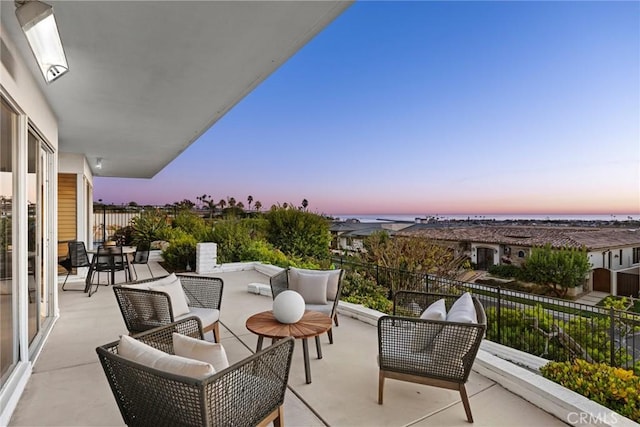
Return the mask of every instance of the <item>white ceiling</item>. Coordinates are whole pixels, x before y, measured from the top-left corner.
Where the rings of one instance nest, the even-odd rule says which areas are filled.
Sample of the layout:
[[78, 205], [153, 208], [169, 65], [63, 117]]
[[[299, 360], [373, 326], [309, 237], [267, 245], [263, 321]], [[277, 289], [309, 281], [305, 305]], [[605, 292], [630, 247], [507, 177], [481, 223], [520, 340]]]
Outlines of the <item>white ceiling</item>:
[[[13, 1], [1, 1], [0, 17], [3, 25], [20, 49], [59, 120], [59, 151], [85, 154], [97, 176], [132, 177], [151, 178], [175, 158], [246, 95], [350, 5], [352, 1], [311, 1], [51, 1], [71, 71], [49, 85], [45, 84], [15, 17]], [[94, 168], [98, 157], [103, 158], [101, 171]]]

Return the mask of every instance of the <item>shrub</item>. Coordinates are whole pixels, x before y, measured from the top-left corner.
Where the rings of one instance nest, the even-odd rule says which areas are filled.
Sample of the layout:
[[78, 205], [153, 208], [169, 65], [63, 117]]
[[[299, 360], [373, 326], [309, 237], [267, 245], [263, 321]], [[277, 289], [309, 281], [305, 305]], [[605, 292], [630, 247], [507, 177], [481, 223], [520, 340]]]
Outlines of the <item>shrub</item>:
[[375, 281], [355, 271], [349, 271], [345, 273], [341, 300], [352, 303], [361, 304], [366, 307], [388, 314], [392, 312], [393, 304], [387, 297], [388, 293], [388, 289], [377, 285]]
[[169, 228], [167, 215], [158, 209], [154, 209], [150, 210], [146, 210], [137, 217], [132, 219], [132, 243], [138, 245], [157, 240], [163, 239], [165, 234]]
[[217, 254], [219, 263], [238, 262], [243, 260], [243, 254], [247, 252], [248, 248], [252, 244], [251, 229], [248, 224], [241, 220], [223, 220], [215, 223], [214, 227], [207, 233], [207, 240], [214, 242], [218, 245], [218, 250]]
[[117, 242], [118, 245], [132, 245], [134, 241], [134, 228], [131, 226], [127, 226], [117, 230], [112, 236], [113, 240]]
[[163, 252], [163, 256], [165, 264], [165, 268], [171, 271], [186, 271], [195, 269], [196, 263], [196, 246], [198, 242], [195, 237], [180, 230], [174, 230], [173, 236], [169, 241], [169, 245]]
[[499, 265], [494, 265], [489, 267], [488, 271], [491, 275], [502, 278], [521, 278], [522, 276], [521, 272], [522, 270], [520, 267], [512, 264], [503, 264]]
[[602, 363], [592, 364], [580, 359], [569, 362], [549, 362], [540, 369], [543, 376], [600, 404], [636, 422], [640, 422], [640, 378], [628, 370], [612, 367]]
[[250, 243], [243, 251], [241, 255], [241, 261], [258, 261], [279, 266], [285, 268], [291, 265], [290, 260], [279, 249], [275, 248], [265, 241], [259, 240]]
[[329, 231], [329, 223], [325, 218], [317, 214], [299, 210], [294, 208], [274, 207], [266, 214], [267, 224], [267, 241], [278, 248], [289, 257], [310, 258], [321, 260], [329, 258], [329, 248], [331, 237]]
[[179, 229], [191, 235], [199, 241], [203, 241], [207, 233], [208, 228], [205, 222], [202, 218], [190, 211], [181, 209], [173, 220], [172, 225], [173, 229]]

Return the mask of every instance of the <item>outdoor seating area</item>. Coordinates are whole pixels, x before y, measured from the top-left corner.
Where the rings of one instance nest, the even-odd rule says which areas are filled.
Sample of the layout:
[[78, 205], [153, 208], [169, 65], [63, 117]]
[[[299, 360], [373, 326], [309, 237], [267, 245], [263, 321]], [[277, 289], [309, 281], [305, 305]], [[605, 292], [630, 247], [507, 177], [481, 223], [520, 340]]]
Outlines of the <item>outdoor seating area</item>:
[[[281, 415], [284, 425], [295, 426], [397, 426], [404, 425], [427, 426], [458, 426], [469, 425], [459, 392], [403, 381], [386, 381], [384, 405], [379, 405], [377, 390], [379, 371], [377, 360], [379, 345], [377, 327], [342, 314], [339, 328], [334, 328], [335, 344], [324, 346], [321, 360], [312, 353], [309, 361], [313, 374], [313, 382], [307, 385], [301, 342], [295, 340], [284, 403]], [[60, 293], [61, 315], [35, 365], [33, 374], [10, 422], [10, 426], [43, 425], [125, 425], [123, 418], [96, 353], [96, 348], [115, 342], [129, 332], [113, 292], [99, 292], [91, 298], [76, 292]], [[235, 366], [254, 354], [259, 337], [247, 329], [246, 320], [257, 313], [272, 310], [272, 298], [247, 292], [248, 283], [262, 283], [268, 286], [270, 276], [251, 270], [222, 272], [210, 275], [224, 281], [223, 304], [220, 313], [220, 342], [224, 347], [230, 365]], [[466, 383], [466, 389], [476, 425], [504, 426], [565, 425], [562, 421], [505, 389], [495, 382], [471, 370]], [[153, 275], [160, 277], [166, 275], [156, 263], [152, 262]], [[141, 280], [147, 279], [140, 271]]]

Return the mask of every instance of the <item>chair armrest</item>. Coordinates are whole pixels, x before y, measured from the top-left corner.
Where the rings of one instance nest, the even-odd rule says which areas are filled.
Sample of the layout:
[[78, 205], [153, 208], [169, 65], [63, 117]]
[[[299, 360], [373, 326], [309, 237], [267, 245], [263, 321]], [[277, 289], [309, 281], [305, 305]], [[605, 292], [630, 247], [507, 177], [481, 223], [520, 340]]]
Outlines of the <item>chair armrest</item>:
[[211, 425], [257, 425], [267, 416], [284, 403], [284, 397], [287, 386], [294, 344], [293, 338], [289, 337], [237, 363], [205, 380], [205, 402]]
[[159, 326], [168, 324], [174, 321], [173, 313], [169, 297], [166, 293], [162, 292], [143, 289], [135, 289], [120, 285], [115, 285], [113, 289], [127, 329], [131, 333], [137, 333], [149, 330]]
[[288, 276], [288, 269], [284, 269], [284, 270], [275, 275], [270, 277], [270, 284], [272, 296], [273, 300], [280, 293], [288, 289], [289, 289]]
[[177, 275], [180, 280], [184, 291], [189, 301], [189, 306], [194, 307], [213, 309], [220, 309], [223, 290], [223, 280], [219, 278], [184, 274]]
[[153, 347], [170, 354], [174, 354], [173, 347], [173, 339], [172, 334], [177, 333], [199, 339], [204, 340], [201, 321], [197, 316], [192, 316], [187, 318], [137, 334], [132, 335], [132, 337]]

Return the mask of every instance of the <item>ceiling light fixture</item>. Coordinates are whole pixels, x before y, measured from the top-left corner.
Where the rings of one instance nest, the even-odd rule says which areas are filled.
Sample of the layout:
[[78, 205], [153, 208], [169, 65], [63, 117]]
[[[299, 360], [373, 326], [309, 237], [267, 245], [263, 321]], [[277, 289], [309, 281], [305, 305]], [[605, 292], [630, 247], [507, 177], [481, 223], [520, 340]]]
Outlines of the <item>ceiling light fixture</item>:
[[21, 27], [25, 35], [36, 60], [46, 82], [50, 83], [66, 73], [69, 69], [62, 43], [54, 15], [52, 6], [42, 2], [34, 0], [30, 0], [24, 1], [16, 0], [16, 16]]
[[102, 161], [103, 159], [99, 157], [98, 159], [97, 157], [96, 164], [96, 169], [102, 169]]

